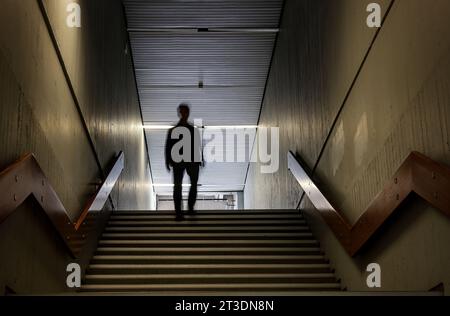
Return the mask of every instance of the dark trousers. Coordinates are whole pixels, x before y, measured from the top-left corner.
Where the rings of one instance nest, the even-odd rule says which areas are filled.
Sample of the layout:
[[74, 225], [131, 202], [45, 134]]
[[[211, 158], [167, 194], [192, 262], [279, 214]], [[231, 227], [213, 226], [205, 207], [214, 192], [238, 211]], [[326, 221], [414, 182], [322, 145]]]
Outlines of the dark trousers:
[[181, 163], [173, 165], [173, 170], [174, 188], [173, 195], [175, 210], [178, 215], [182, 215], [182, 186], [184, 174], [185, 170], [190, 178], [191, 187], [190, 188], [188, 202], [189, 210], [193, 212], [197, 197], [197, 187], [199, 175], [199, 164], [195, 163]]

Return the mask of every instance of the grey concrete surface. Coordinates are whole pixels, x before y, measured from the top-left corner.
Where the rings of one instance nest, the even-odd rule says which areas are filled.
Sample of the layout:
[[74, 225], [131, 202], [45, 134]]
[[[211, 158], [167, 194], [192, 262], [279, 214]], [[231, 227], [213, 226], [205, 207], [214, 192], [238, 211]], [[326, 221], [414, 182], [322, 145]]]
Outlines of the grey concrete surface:
[[[4, 0], [0, 12], [0, 166], [1, 170], [27, 152], [33, 152], [59, 195], [71, 218], [77, 218], [89, 196], [95, 191], [95, 185], [108, 170], [112, 160], [122, 149], [127, 157], [125, 169], [113, 194], [113, 204], [120, 209], [150, 209], [151, 203], [150, 173], [130, 52], [125, 52], [127, 36], [121, 0], [80, 1], [82, 8], [82, 28], [69, 29], [65, 23], [67, 17], [66, 6], [69, 1], [43, 1], [51, 29], [46, 26], [46, 16], [42, 14], [38, 1], [26, 0], [22, 1]], [[0, 259], [3, 263], [0, 274], [0, 294], [6, 285], [19, 294], [66, 291], [64, 274], [68, 258], [63, 249], [58, 246], [59, 242], [43, 219], [35, 219], [43, 216], [33, 203], [27, 203], [1, 225]], [[3, 264], [12, 260], [18, 264]], [[52, 34], [56, 40], [57, 47], [52, 40]], [[68, 76], [63, 73], [66, 67]], [[58, 57], [59, 50], [62, 62]]]
[[[357, 70], [375, 34], [365, 24], [367, 1], [288, 1], [285, 11], [261, 118], [261, 126], [280, 126], [280, 152], [282, 164], [278, 173], [271, 175], [260, 175], [258, 164], [251, 167], [246, 188], [246, 206], [262, 208], [296, 207], [301, 195], [300, 189], [286, 169], [285, 154], [290, 150], [299, 154], [310, 169], [317, 167], [314, 177], [329, 199], [354, 223], [411, 151], [416, 150], [440, 162], [450, 165], [450, 113], [449, 109], [450, 65], [450, 3], [446, 1], [396, 0], [357, 77]], [[450, 276], [450, 220], [418, 199], [413, 198], [363, 252], [351, 260], [306, 199], [301, 206], [343, 283], [351, 291], [367, 290], [365, 269], [368, 263], [376, 262], [382, 265], [382, 291], [407, 290], [426, 291], [443, 282], [448, 295]], [[386, 0], [383, 4], [384, 11], [390, 2]], [[332, 123], [336, 117], [337, 123], [331, 131]], [[326, 136], [331, 129], [329, 141], [325, 142]], [[342, 112], [338, 114], [337, 109], [343, 104]], [[324, 148], [323, 156], [319, 156], [320, 148]], [[345, 102], [344, 97], [348, 90], [349, 94]]]

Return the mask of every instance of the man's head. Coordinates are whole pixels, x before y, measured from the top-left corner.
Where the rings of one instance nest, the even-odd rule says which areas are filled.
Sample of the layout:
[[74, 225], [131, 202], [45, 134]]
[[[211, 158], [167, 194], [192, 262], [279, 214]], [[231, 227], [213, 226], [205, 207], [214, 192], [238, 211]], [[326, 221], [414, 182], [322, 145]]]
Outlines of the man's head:
[[178, 108], [177, 113], [178, 111], [178, 115], [181, 121], [186, 122], [187, 122], [188, 119], [190, 114], [190, 110], [189, 105], [183, 103], [179, 105]]

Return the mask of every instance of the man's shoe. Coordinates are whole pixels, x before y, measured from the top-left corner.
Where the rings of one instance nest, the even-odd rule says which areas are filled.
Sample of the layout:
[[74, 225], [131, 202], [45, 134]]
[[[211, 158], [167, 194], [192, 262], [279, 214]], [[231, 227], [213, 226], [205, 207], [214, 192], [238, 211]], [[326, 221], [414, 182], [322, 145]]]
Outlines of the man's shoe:
[[183, 221], [184, 220], [184, 216], [182, 215], [176, 215], [175, 220], [178, 221]]
[[190, 210], [186, 213], [189, 215], [194, 215], [197, 213], [193, 210]]

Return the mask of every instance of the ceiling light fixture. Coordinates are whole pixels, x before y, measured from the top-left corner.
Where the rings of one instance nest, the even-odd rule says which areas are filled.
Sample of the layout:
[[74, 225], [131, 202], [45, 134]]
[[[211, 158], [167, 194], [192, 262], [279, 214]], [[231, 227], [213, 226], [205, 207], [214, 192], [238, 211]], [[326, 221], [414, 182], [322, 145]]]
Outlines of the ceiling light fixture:
[[172, 125], [152, 125], [154, 124], [147, 125], [147, 124], [143, 126], [144, 129], [153, 130], [165, 130], [175, 127]]
[[[222, 129], [256, 129], [259, 127], [256, 125], [225, 125], [223, 126], [203, 126], [204, 129], [210, 129], [208, 130], [217, 129], [215, 130]], [[152, 130], [167, 130], [174, 127], [174, 125], [162, 125], [146, 124], [142, 127], [145, 129]]]
[[[208, 187], [221, 187], [225, 185], [221, 184], [198, 184], [198, 187], [203, 187], [201, 188]], [[174, 187], [174, 184], [152, 184], [153, 187]], [[189, 187], [192, 185], [190, 184], [182, 184], [183, 187]], [[233, 184], [233, 186], [246, 186], [243, 184]]]
[[205, 129], [255, 129], [259, 126], [255, 125], [237, 125], [233, 126], [204, 126]]

